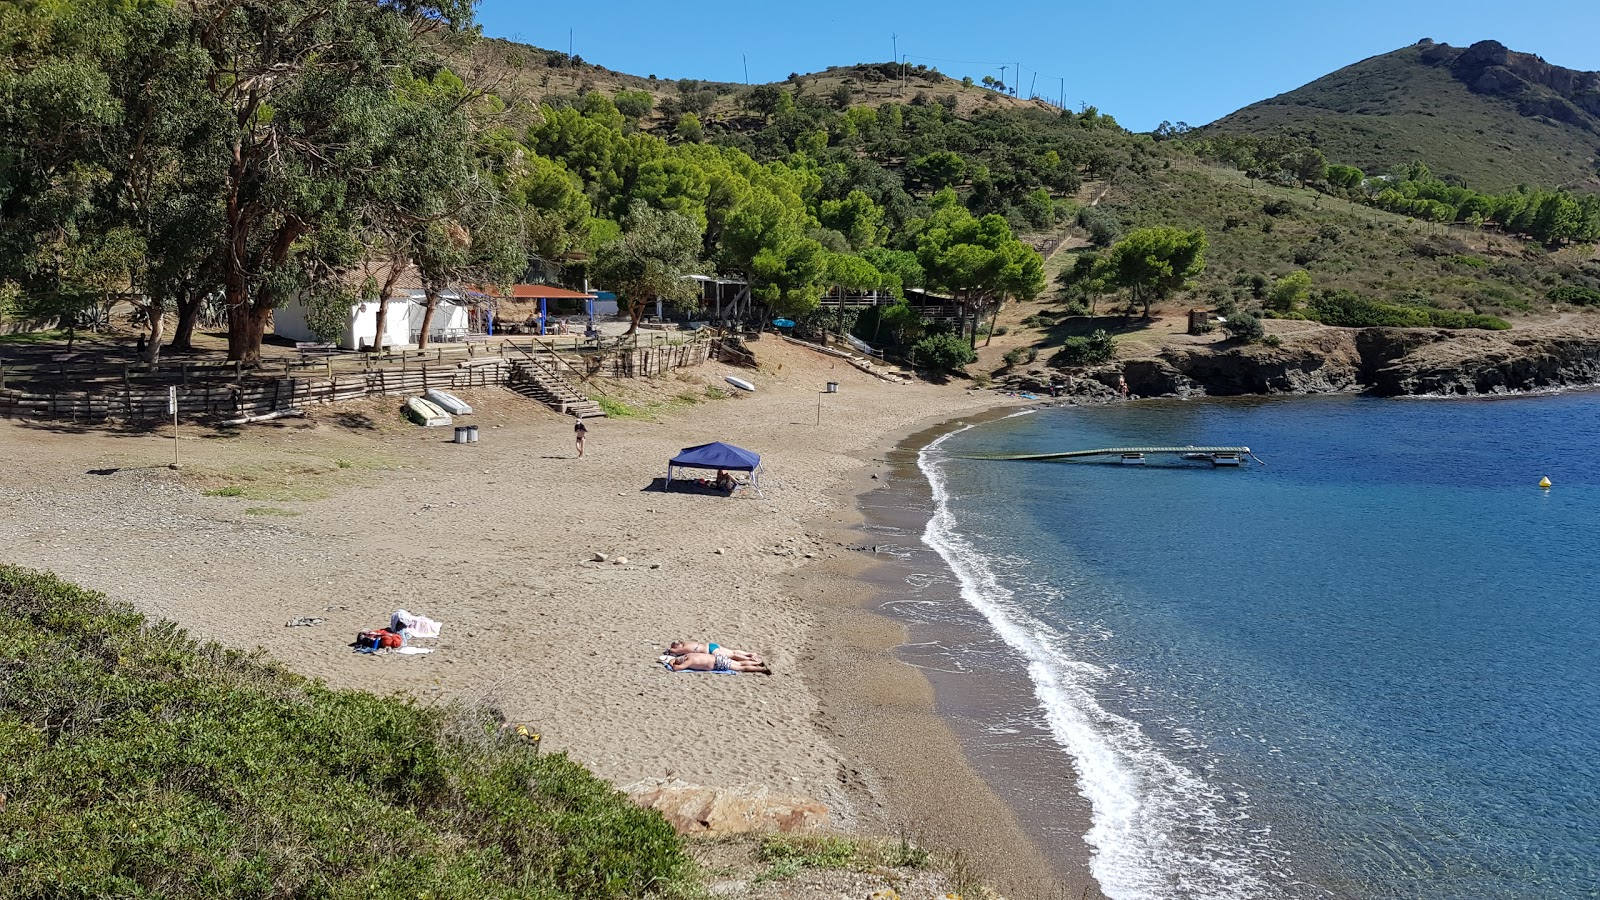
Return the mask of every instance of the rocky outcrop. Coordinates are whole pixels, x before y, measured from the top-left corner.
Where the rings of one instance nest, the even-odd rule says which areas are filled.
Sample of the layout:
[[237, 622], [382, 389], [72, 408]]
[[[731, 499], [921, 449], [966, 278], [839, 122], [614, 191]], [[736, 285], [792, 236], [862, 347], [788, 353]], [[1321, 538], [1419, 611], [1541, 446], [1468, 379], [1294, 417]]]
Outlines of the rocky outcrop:
[[679, 833], [735, 834], [751, 832], [791, 832], [811, 830], [827, 823], [830, 813], [825, 805], [810, 799], [772, 794], [764, 788], [714, 788], [671, 779], [652, 779], [631, 784], [622, 789], [637, 805], [658, 810]]
[[1119, 400], [1124, 381], [1130, 397], [1177, 397], [1368, 392], [1382, 396], [1478, 396], [1600, 385], [1600, 323], [1531, 327], [1503, 332], [1426, 329], [1346, 329], [1321, 327], [1283, 336], [1281, 346], [1243, 345], [1233, 341], [1168, 347], [1148, 356], [1124, 359], [1088, 369], [1058, 372], [1037, 369], [1003, 379], [1005, 387], [1048, 393], [1053, 383], [1060, 393], [1082, 400]]
[[[1513, 101], [1523, 116], [1543, 116], [1600, 133], [1600, 73], [1573, 70], [1553, 65], [1535, 55], [1511, 51], [1499, 42], [1488, 40], [1479, 42], [1460, 52], [1449, 64], [1453, 75], [1475, 93]], [[1429, 47], [1424, 58], [1438, 58], [1441, 54], [1437, 47]]]

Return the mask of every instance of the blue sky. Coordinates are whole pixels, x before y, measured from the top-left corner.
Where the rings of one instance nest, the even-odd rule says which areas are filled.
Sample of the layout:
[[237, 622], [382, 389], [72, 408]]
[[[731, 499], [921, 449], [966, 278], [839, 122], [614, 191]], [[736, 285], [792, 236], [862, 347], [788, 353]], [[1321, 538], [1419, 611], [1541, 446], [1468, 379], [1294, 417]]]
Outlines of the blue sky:
[[781, 80], [789, 74], [864, 61], [888, 61], [896, 51], [948, 74], [999, 77], [1002, 64], [1009, 84], [1017, 62], [1023, 67], [1022, 89], [1055, 98], [1064, 88], [1067, 105], [1095, 104], [1131, 129], [1148, 130], [1163, 120], [1201, 125], [1248, 104], [1292, 89], [1350, 63], [1427, 38], [1460, 46], [1491, 38], [1565, 67], [1600, 71], [1600, 0], [1540, 0], [1515, 3], [1468, 0], [1350, 0], [1344, 3], [1184, 2], [982, 3], [929, 0], [918, 5], [818, 0], [782, 4], [720, 0], [674, 4], [625, 0], [554, 4], [483, 0], [478, 17], [487, 34], [565, 51], [570, 27], [575, 52], [589, 62], [638, 75], [742, 82], [747, 57], [750, 83]]

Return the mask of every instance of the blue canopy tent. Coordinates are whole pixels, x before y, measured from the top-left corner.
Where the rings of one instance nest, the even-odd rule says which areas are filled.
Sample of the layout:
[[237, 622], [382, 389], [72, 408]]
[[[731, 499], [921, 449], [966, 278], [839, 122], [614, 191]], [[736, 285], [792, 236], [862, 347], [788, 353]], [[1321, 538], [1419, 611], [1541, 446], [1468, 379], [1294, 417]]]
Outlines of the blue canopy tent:
[[679, 454], [669, 461], [667, 485], [671, 484], [676, 468], [750, 472], [750, 484], [759, 491], [758, 482], [761, 459], [759, 454], [722, 442], [713, 442], [682, 449]]

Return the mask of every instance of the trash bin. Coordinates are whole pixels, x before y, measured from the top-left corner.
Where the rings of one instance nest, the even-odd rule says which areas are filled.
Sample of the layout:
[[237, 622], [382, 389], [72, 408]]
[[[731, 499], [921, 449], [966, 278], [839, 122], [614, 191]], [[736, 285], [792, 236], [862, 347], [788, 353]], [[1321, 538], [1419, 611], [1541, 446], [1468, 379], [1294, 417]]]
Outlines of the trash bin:
[[467, 436], [467, 441], [470, 443], [476, 443], [479, 439], [479, 430], [477, 426], [466, 426]]
[[454, 443], [459, 444], [467, 444], [470, 439], [468, 427], [456, 427], [454, 430]]

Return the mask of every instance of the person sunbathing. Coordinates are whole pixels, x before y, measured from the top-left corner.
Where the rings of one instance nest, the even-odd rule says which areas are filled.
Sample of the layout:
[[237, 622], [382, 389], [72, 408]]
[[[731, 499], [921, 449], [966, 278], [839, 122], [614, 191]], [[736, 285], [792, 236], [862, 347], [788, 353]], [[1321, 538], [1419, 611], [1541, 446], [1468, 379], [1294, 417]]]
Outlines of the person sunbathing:
[[756, 653], [725, 647], [712, 642], [706, 644], [692, 643], [680, 641], [672, 641], [667, 648], [667, 655], [677, 656], [690, 653], [719, 654], [725, 655], [732, 659], [758, 663], [762, 662], [761, 657]]
[[691, 652], [666, 657], [665, 666], [673, 672], [692, 671], [726, 672], [772, 674], [771, 668], [764, 663], [741, 659], [735, 659], [723, 653], [712, 654]]

